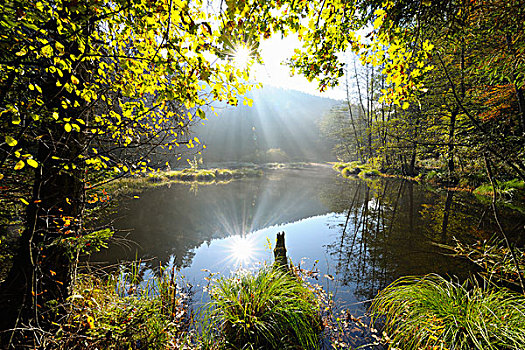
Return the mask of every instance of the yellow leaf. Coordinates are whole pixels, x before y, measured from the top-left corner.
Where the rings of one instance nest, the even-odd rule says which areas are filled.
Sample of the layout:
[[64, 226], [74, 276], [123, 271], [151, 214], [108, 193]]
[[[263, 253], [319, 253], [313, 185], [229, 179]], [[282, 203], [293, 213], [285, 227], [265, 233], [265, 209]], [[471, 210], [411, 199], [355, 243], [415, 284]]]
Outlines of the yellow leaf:
[[17, 163], [14, 168], [14, 170], [18, 170], [22, 169], [25, 165], [25, 162], [22, 160], [21, 160], [18, 162]]
[[5, 138], [5, 142], [10, 146], [12, 147], [16, 146], [18, 142], [12, 137], [10, 136], [6, 136]]
[[403, 109], [407, 109], [408, 108], [410, 104], [408, 102], [404, 102], [402, 107]]
[[41, 52], [43, 56], [47, 57], [51, 57], [53, 54], [53, 48], [49, 45], [45, 45], [45, 46], [41, 48]]
[[93, 329], [95, 327], [94, 322], [94, 318], [92, 316], [88, 316], [87, 318], [87, 322], [90, 329]]
[[55, 41], [55, 46], [58, 51], [62, 54], [64, 53], [64, 45], [57, 41], [56, 43]]
[[28, 165], [34, 168], [37, 168], [38, 166], [38, 162], [33, 159], [29, 158], [31, 159], [27, 159], [26, 161]]
[[64, 128], [66, 132], [70, 132], [72, 129], [72, 127], [70, 123], [66, 123], [64, 126]]
[[21, 198], [20, 201], [26, 205], [29, 205], [29, 202], [23, 198]]
[[17, 55], [15, 56], [23, 56], [27, 54], [27, 48], [23, 47], [25, 48], [23, 48], [15, 54]]
[[72, 83], [76, 85], [77, 84], [79, 84], [79, 79], [73, 75], [72, 74], [71, 79]]

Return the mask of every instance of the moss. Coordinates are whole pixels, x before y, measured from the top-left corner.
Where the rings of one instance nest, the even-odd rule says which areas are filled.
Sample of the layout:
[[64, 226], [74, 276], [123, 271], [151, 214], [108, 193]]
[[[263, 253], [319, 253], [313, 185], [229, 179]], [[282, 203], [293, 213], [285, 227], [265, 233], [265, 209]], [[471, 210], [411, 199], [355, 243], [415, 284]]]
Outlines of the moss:
[[[510, 199], [525, 200], [525, 182], [517, 179], [513, 179], [505, 182], [496, 182], [496, 193], [506, 199]], [[493, 188], [491, 184], [482, 184], [473, 191], [475, 195], [488, 196], [493, 196]]]
[[362, 177], [372, 177], [381, 176], [381, 172], [379, 170], [375, 169], [365, 169], [361, 171], [360, 170], [359, 176]]

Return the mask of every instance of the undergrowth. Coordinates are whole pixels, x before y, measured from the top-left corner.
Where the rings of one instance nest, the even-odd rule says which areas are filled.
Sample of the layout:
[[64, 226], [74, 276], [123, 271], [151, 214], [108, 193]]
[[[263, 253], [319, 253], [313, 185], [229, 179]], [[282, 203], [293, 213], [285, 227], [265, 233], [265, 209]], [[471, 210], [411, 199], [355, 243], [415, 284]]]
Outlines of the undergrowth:
[[67, 306], [67, 313], [54, 334], [47, 337], [45, 349], [155, 349], [178, 348], [183, 341], [191, 321], [188, 305], [190, 300], [191, 290], [186, 284], [180, 286], [175, 270], [167, 271], [161, 268], [156, 277], [141, 281], [137, 265], [133, 265], [130, 271], [103, 275], [98, 277], [92, 274], [79, 274]]

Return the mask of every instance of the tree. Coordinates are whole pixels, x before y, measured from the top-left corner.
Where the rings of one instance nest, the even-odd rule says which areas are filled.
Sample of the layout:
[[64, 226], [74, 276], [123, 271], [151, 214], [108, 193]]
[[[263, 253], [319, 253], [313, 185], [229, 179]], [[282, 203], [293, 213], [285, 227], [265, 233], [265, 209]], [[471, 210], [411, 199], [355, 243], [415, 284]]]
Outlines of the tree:
[[[246, 70], [234, 67], [230, 60], [213, 60], [233, 56], [234, 46], [245, 42], [242, 23], [221, 22], [201, 1], [168, 0], [159, 2], [143, 1], [30, 1], [6, 1], [0, 5], [0, 117], [0, 179], [3, 190], [18, 197], [2, 196], [2, 205], [25, 205], [25, 218], [16, 256], [9, 274], [1, 287], [2, 329], [27, 328], [39, 329], [41, 325], [50, 325], [59, 309], [53, 307], [65, 301], [69, 294], [72, 262], [78, 250], [97, 241], [107, 230], [95, 232], [84, 224], [85, 204], [91, 199], [90, 192], [100, 183], [128, 172], [148, 172], [148, 157], [155, 148], [164, 147], [169, 150], [183, 144], [192, 149], [200, 142], [197, 138], [188, 137], [187, 128], [193, 120], [206, 118], [202, 107], [214, 100], [224, 100], [233, 105], [250, 87]], [[11, 342], [11, 333], [2, 333], [2, 342]]]
[[[525, 181], [524, 153], [525, 137], [523, 130], [523, 83], [524, 69], [522, 57], [525, 51], [522, 40], [524, 11], [522, 1], [479, 0], [473, 1], [363, 1], [343, 2], [329, 0], [321, 2], [291, 3], [292, 11], [305, 17], [298, 31], [304, 43], [303, 49], [297, 51], [291, 62], [292, 66], [311, 80], [318, 79], [320, 89], [335, 85], [343, 75], [341, 53], [350, 50], [360, 56], [362, 63], [381, 67], [384, 80], [381, 96], [377, 101], [391, 105], [397, 112], [396, 120], [403, 130], [426, 130], [424, 125], [429, 125], [432, 132], [405, 136], [413, 144], [412, 155], [429, 152], [432, 146], [436, 146], [438, 155], [445, 160], [450, 183], [455, 183], [457, 153], [468, 154], [471, 162], [479, 163], [480, 156], [486, 153], [503, 165], [502, 170]], [[443, 103], [434, 106], [432, 113], [422, 107], [426, 104], [429, 96], [434, 96]], [[406, 147], [395, 142], [390, 147]], [[390, 135], [389, 141], [396, 141], [396, 136]]]

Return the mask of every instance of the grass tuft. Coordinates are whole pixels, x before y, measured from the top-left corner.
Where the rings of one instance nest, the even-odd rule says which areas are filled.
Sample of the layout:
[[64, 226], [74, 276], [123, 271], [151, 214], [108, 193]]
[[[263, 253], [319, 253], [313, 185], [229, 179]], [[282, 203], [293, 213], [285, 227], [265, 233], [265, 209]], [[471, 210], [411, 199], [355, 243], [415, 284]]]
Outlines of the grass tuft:
[[375, 321], [382, 320], [385, 325], [385, 330], [390, 336], [391, 346], [407, 350], [418, 349], [454, 349], [458, 350], [487, 349], [522, 349], [525, 342], [525, 298], [504, 289], [489, 287], [484, 288], [468, 282], [461, 284], [449, 281], [437, 275], [432, 274], [421, 278], [413, 277], [404, 277], [397, 280], [378, 294], [371, 307]]
[[320, 308], [314, 292], [308, 288], [299, 280], [289, 274], [276, 269], [264, 267], [256, 273], [240, 272], [229, 278], [220, 278], [210, 290], [211, 300], [207, 313], [208, 329], [216, 331], [210, 336], [215, 344], [224, 344], [224, 348], [246, 349], [317, 349], [320, 345], [321, 324], [320, 317]]

